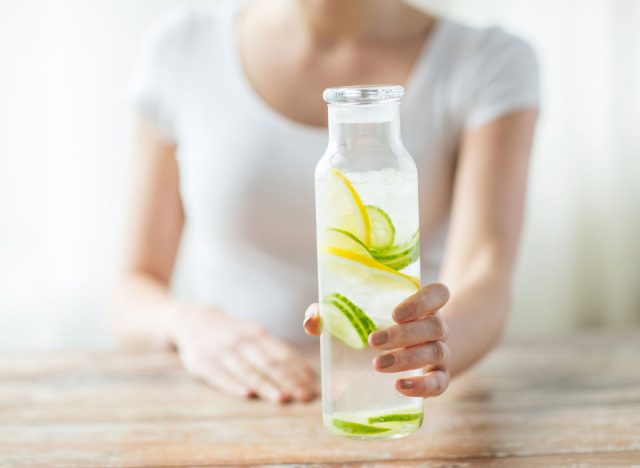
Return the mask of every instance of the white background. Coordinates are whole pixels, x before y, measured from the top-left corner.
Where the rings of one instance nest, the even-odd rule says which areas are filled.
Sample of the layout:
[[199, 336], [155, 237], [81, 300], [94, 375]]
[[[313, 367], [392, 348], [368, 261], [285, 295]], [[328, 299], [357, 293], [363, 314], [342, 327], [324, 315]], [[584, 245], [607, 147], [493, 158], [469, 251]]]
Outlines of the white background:
[[[142, 32], [152, 19], [177, 0], [0, 0], [0, 348], [106, 346], [110, 343], [106, 317], [109, 296], [117, 271], [124, 228], [132, 159], [131, 118], [125, 92]], [[514, 315], [509, 329], [512, 334], [561, 333], [583, 325], [625, 326], [640, 322], [640, 83], [640, 36], [634, 26], [640, 24], [640, 0], [482, 0], [435, 1], [422, 2], [471, 23], [485, 24], [498, 22], [529, 40], [537, 50], [543, 69], [543, 114], [535, 147], [526, 231], [516, 281]]]

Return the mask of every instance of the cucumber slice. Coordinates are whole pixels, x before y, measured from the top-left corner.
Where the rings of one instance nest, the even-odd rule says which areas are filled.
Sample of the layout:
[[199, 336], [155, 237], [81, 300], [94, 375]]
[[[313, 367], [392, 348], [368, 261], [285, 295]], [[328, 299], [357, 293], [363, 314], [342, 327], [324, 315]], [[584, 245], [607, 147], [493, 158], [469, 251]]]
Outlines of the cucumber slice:
[[415, 412], [411, 413], [397, 413], [377, 416], [368, 418], [368, 422], [371, 424], [385, 423], [392, 422], [405, 422], [422, 420], [423, 414], [422, 412]]
[[357, 306], [343, 295], [335, 292], [332, 296], [340, 303], [351, 311], [352, 314], [356, 317], [365, 333], [365, 343], [369, 335], [369, 334], [377, 330], [377, 328], [375, 324], [363, 310]]
[[322, 319], [323, 327], [336, 339], [348, 346], [354, 349], [360, 350], [366, 347], [369, 334], [376, 330], [376, 326], [370, 318], [358, 307], [341, 294], [336, 293], [326, 296], [322, 305]]
[[325, 247], [335, 247], [343, 249], [353, 253], [366, 256], [371, 257], [368, 249], [363, 242], [358, 239], [354, 234], [344, 230], [336, 228], [326, 228], [322, 234], [322, 237], [319, 244]]
[[388, 214], [379, 207], [371, 205], [367, 205], [366, 210], [369, 218], [371, 231], [369, 248], [374, 249], [382, 250], [390, 248], [393, 244], [395, 235], [395, 228]]
[[397, 244], [389, 248], [385, 249], [369, 249], [376, 257], [384, 259], [388, 259], [393, 258], [404, 255], [414, 249], [415, 249], [418, 244], [419, 240], [418, 232], [416, 232], [406, 241], [400, 244]]
[[388, 267], [398, 271], [403, 269], [415, 262], [419, 257], [420, 252], [419, 237], [419, 233], [418, 231], [407, 241], [401, 244], [395, 245], [387, 249], [371, 249], [370, 252], [374, 259]]
[[416, 247], [411, 249], [400, 255], [392, 257], [381, 259], [377, 259], [382, 263], [388, 267], [398, 271], [402, 270], [408, 266], [414, 263], [419, 257], [419, 250], [416, 245]]
[[390, 428], [377, 427], [334, 418], [331, 423], [338, 429], [343, 432], [347, 434], [361, 435], [368, 434], [376, 434], [386, 432], [390, 430]]
[[364, 349], [366, 343], [363, 339], [361, 329], [358, 325], [356, 320], [349, 311], [332, 301], [322, 303], [322, 323], [324, 328], [336, 339], [353, 349]]

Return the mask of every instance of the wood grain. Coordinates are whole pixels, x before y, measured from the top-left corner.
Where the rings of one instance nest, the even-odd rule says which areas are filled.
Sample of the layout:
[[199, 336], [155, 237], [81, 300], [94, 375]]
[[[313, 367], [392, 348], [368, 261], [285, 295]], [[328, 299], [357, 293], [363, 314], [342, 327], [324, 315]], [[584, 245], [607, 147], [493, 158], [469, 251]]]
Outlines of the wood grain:
[[[174, 355], [123, 351], [1, 355], [0, 360], [0, 466], [197, 466], [262, 465], [281, 466], [307, 464], [311, 466], [582, 466], [595, 465], [640, 466], [640, 332], [618, 334], [585, 334], [571, 337], [504, 343], [479, 366], [455, 381], [445, 396], [427, 401], [425, 426], [415, 435], [395, 441], [357, 442], [331, 436], [321, 426], [319, 402], [278, 407], [259, 402], [226, 398], [191, 380], [181, 369]], [[317, 362], [317, 350], [306, 349], [310, 360]]]

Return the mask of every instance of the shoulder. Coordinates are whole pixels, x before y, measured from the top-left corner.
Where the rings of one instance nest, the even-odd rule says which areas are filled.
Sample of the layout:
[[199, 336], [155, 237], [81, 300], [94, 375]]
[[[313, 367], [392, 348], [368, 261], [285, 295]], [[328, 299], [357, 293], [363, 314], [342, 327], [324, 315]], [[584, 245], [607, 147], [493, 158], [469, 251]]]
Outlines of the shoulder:
[[157, 59], [171, 60], [187, 55], [205, 44], [209, 43], [211, 36], [221, 29], [225, 14], [226, 6], [224, 2], [214, 8], [205, 9], [182, 5], [173, 8], [158, 16], [144, 34], [142, 42], [142, 53], [153, 56]]
[[203, 10], [182, 6], [171, 9], [158, 17], [146, 31], [141, 43], [129, 87], [129, 96], [135, 108], [161, 131], [167, 138], [176, 141], [176, 122], [186, 87], [185, 82], [186, 77], [195, 75], [196, 66], [204, 56], [216, 59], [216, 49], [222, 42], [215, 37], [222, 30], [220, 26], [224, 20], [220, 8], [224, 2], [218, 2], [215, 9]]
[[473, 73], [492, 70], [496, 72], [503, 68], [526, 68], [532, 71], [537, 70], [538, 64], [535, 52], [529, 43], [522, 38], [496, 26], [486, 27], [473, 27], [450, 20], [445, 20], [447, 24], [450, 47], [458, 66], [462, 67], [466, 72]]
[[539, 77], [538, 62], [533, 49], [525, 40], [498, 27], [488, 27], [480, 28], [468, 26], [449, 20], [445, 20], [446, 51], [444, 60], [448, 62], [447, 82], [451, 90], [451, 108], [456, 120], [461, 128], [474, 128], [518, 109], [539, 107]]

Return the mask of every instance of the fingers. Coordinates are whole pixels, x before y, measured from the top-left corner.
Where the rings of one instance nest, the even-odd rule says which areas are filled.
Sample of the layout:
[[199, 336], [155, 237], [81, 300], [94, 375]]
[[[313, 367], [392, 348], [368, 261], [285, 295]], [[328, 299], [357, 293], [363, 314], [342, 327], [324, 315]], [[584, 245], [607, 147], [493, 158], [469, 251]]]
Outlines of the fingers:
[[229, 395], [241, 398], [250, 398], [254, 393], [250, 388], [240, 380], [237, 379], [228, 372], [221, 366], [214, 364], [209, 364], [207, 365], [203, 365], [197, 369], [194, 369], [194, 374], [202, 381], [214, 388]]
[[386, 353], [378, 356], [373, 360], [374, 368], [380, 372], [389, 373], [418, 369], [428, 366], [437, 365], [444, 365], [449, 359], [449, 351], [447, 345], [440, 341], [437, 341], [424, 344], [405, 348], [394, 351], [390, 353]]
[[373, 333], [369, 336], [369, 344], [372, 348], [382, 350], [388, 350], [412, 346], [434, 341], [441, 341], [446, 340], [449, 331], [446, 323], [440, 315], [436, 314], [417, 320], [392, 326], [386, 329], [380, 330]]
[[301, 401], [312, 401], [318, 393], [316, 386], [314, 373], [304, 361], [291, 350], [285, 350], [273, 347], [274, 343], [262, 340], [255, 343], [247, 343], [238, 350], [242, 356], [253, 368], [255, 372], [262, 374], [272, 385], [276, 387], [284, 398], [275, 402], [282, 402], [294, 399]]
[[236, 382], [240, 382], [251, 390], [252, 394], [260, 398], [273, 403], [285, 403], [292, 398], [267, 378], [258, 370], [239, 356], [234, 354], [227, 354], [222, 358], [221, 363], [225, 371], [234, 378]]
[[320, 322], [319, 305], [316, 303], [310, 305], [307, 309], [305, 313], [305, 318], [303, 324], [306, 333], [312, 336], [319, 336], [321, 332]]
[[280, 340], [270, 335], [266, 335], [257, 343], [257, 347], [262, 351], [262, 355], [267, 366], [271, 369], [275, 384], [282, 382], [281, 388], [290, 388], [294, 398], [303, 401], [309, 401], [315, 398], [319, 394], [319, 390], [317, 386], [316, 374], [311, 367], [302, 357], [298, 352]]
[[283, 392], [287, 392], [295, 400], [306, 402], [313, 400], [316, 396], [317, 392], [314, 385], [303, 377], [301, 377], [301, 374], [289, 366], [280, 365], [276, 365], [269, 370], [269, 376], [278, 386]]
[[440, 395], [447, 389], [450, 381], [449, 373], [445, 370], [437, 368], [420, 376], [408, 377], [397, 380], [395, 387], [397, 391], [403, 395], [410, 397], [432, 397]]
[[449, 299], [450, 295], [448, 288], [440, 283], [435, 283], [426, 286], [416, 293], [405, 300], [396, 307], [393, 313], [394, 320], [398, 323], [402, 323], [419, 319], [420, 318], [435, 314], [438, 310], [446, 304]]
[[269, 334], [265, 334], [258, 340], [252, 343], [262, 351], [263, 361], [270, 365], [274, 361], [290, 367], [294, 368], [309, 380], [315, 382], [315, 373], [308, 363], [290, 346], [285, 343], [281, 340]]

